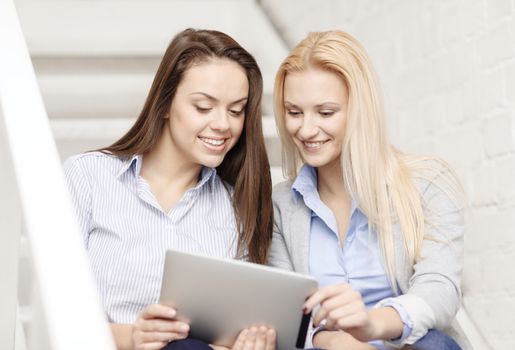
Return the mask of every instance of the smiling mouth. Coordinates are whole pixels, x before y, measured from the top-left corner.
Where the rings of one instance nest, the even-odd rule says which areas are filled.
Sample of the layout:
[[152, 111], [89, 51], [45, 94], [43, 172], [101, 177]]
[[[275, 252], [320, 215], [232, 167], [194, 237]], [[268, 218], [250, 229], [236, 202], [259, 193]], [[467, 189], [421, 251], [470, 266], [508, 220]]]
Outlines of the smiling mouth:
[[305, 141], [302, 141], [302, 143], [306, 149], [310, 150], [314, 150], [318, 149], [323, 145], [329, 141], [327, 140], [323, 141], [313, 141], [309, 142]]
[[218, 138], [211, 138], [198, 136], [199, 139], [203, 142], [205, 146], [212, 150], [217, 151], [222, 151], [225, 147], [226, 144], [229, 139], [229, 138], [220, 139]]
[[202, 137], [199, 137], [202, 141], [215, 146], [219, 146], [225, 143], [226, 139], [214, 139]]

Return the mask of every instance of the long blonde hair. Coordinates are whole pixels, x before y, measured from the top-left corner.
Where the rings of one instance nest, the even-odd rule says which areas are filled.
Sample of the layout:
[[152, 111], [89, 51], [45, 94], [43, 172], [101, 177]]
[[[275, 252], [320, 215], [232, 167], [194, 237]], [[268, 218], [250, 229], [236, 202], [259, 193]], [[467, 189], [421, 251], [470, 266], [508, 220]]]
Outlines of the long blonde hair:
[[360, 43], [350, 35], [341, 31], [312, 32], [295, 47], [281, 65], [276, 76], [274, 93], [276, 121], [283, 146], [283, 174], [291, 180], [295, 178], [302, 161], [300, 154], [285, 127], [284, 86], [285, 79], [288, 73], [302, 71], [310, 67], [317, 67], [334, 73], [342, 78], [348, 90], [347, 123], [341, 155], [344, 184], [359, 208], [368, 217], [369, 227], [377, 232], [380, 249], [392, 287], [397, 291], [395, 267], [394, 234], [393, 225], [399, 223], [406, 255], [412, 265], [419, 259], [427, 223], [421, 194], [414, 182], [415, 175], [426, 169], [429, 159], [435, 160], [440, 165], [438, 172], [446, 172], [451, 188], [455, 187], [454, 175], [446, 163], [434, 157], [419, 157], [403, 154], [392, 146], [388, 139], [384, 123], [384, 112], [375, 72], [366, 52]]

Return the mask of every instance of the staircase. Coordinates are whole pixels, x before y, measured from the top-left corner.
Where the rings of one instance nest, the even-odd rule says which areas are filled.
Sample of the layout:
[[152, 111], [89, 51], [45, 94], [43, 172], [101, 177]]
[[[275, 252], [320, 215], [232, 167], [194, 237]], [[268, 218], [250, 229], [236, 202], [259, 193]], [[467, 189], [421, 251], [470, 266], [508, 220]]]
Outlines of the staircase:
[[[287, 53], [287, 48], [274, 30], [257, 2], [253, 0], [156, 0], [96, 1], [74, 0], [14, 0], [16, 9], [30, 54], [61, 162], [70, 155], [108, 145], [121, 136], [134, 122], [142, 107], [161, 57], [169, 42], [176, 33], [188, 27], [220, 30], [229, 34], [254, 55], [262, 70], [264, 81], [263, 116], [264, 132], [272, 168], [273, 183], [282, 180], [279, 145], [272, 109], [273, 79], [278, 66]], [[66, 349], [64, 336], [53, 332], [61, 323], [53, 321], [47, 329], [50, 309], [42, 286], [36, 247], [29, 228], [23, 228], [21, 238], [17, 235], [0, 241], [2, 255], [0, 262], [12, 263], [18, 256], [17, 269], [8, 274], [16, 288], [7, 288], [8, 299], [1, 305], [12, 305], [17, 298], [19, 308], [9, 308], [9, 315], [18, 314], [18, 325], [10, 323], [11, 317], [0, 318], [5, 337], [0, 336], [0, 349]], [[5, 217], [10, 217], [7, 232], [20, 232], [20, 219], [26, 212], [3, 208], [13, 203], [6, 198], [0, 204]], [[14, 169], [8, 169], [0, 178], [9, 185], [21, 180], [13, 177]], [[2, 138], [0, 153], [4, 164], [4, 153], [9, 157], [9, 145], [4, 145]], [[103, 334], [93, 341], [103, 342], [104, 329], [98, 329]], [[27, 119], [27, 128], [40, 130]], [[7, 194], [15, 199], [21, 195], [12, 191]], [[14, 344], [10, 337], [16, 335]], [[25, 199], [20, 198], [22, 208]], [[5, 328], [4, 319], [9, 323]]]
[[279, 147], [272, 106], [273, 80], [278, 66], [287, 53], [287, 48], [273, 28], [257, 2], [253, 0], [214, 0], [128, 1], [38, 0], [17, 0], [16, 4], [25, 37], [29, 48], [60, 155], [62, 160], [71, 155], [111, 144], [131, 126], [140, 111], [163, 53], [172, 37], [178, 32], [188, 27], [220, 30], [229, 34], [254, 55], [262, 71], [264, 79], [263, 119], [265, 136], [273, 171], [273, 179], [275, 183], [282, 179]]

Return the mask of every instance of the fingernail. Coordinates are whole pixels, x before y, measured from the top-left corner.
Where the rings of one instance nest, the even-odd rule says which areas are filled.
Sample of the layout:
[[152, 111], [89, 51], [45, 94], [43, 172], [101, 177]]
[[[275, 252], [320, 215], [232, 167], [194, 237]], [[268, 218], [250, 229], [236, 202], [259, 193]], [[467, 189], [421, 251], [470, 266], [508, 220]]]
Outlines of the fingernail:
[[171, 308], [170, 308], [168, 312], [168, 315], [169, 313], [170, 317], [174, 317], [176, 314], [176, 313], [175, 309]]
[[189, 329], [189, 325], [185, 324], [181, 324], [180, 327], [181, 330], [184, 331], [188, 331]]

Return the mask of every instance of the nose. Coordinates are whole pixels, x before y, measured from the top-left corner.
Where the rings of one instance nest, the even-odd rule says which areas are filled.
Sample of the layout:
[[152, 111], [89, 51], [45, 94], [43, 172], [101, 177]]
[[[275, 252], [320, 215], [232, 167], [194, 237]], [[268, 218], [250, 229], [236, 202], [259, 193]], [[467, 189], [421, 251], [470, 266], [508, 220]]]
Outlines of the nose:
[[229, 124], [229, 117], [227, 114], [224, 110], [216, 110], [213, 114], [213, 118], [211, 122], [211, 128], [214, 130], [223, 132], [228, 130], [230, 125]]
[[301, 139], [308, 140], [316, 136], [318, 132], [318, 128], [316, 122], [316, 117], [312, 115], [306, 113], [302, 119], [302, 123], [299, 130], [298, 131], [298, 135]]

